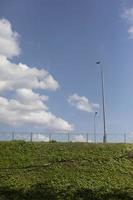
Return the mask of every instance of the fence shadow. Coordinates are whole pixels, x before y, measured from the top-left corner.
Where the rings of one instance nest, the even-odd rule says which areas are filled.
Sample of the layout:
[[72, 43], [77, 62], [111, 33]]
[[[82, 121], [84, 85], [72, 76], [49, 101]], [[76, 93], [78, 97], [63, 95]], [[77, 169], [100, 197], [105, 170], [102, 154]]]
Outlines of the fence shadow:
[[133, 196], [132, 195], [127, 192], [129, 191], [113, 190], [112, 192], [104, 193], [99, 190], [100, 191], [93, 191], [89, 189], [82, 189], [80, 190], [79, 190], [76, 192], [74, 197], [76, 198], [74, 199], [90, 200], [133, 200]]
[[133, 200], [133, 196], [125, 188], [125, 191], [117, 190], [115, 190], [109, 193], [101, 194], [103, 193], [99, 190], [100, 191], [94, 191], [90, 189], [80, 189], [75, 191], [70, 188], [66, 188], [61, 190], [58, 190], [58, 189], [48, 185], [48, 184], [41, 183], [39, 184], [34, 185], [27, 191], [25, 191], [22, 189], [17, 190], [8, 188], [9, 187], [1, 187], [0, 190], [0, 200], [63, 200], [61, 199], [66, 200]]

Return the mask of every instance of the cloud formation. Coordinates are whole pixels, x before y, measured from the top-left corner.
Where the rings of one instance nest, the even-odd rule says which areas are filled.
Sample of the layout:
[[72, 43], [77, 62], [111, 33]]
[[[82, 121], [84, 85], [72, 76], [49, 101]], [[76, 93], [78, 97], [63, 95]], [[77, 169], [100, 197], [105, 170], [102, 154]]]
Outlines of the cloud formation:
[[8, 58], [12, 58], [14, 56], [18, 56], [20, 54], [19, 41], [19, 37], [18, 33], [13, 31], [12, 28], [11, 24], [8, 20], [4, 19], [1, 19], [0, 22], [0, 55], [5, 56]]
[[31, 125], [38, 127], [40, 127], [41, 126], [47, 128], [45, 129], [64, 130], [71, 130], [72, 128], [72, 126], [66, 121], [61, 118], [58, 118], [51, 113], [52, 112], [47, 111], [48, 108], [47, 107], [41, 100], [38, 100], [30, 101], [30, 103], [22, 103], [20, 99], [16, 100], [17, 99], [12, 99], [8, 100], [7, 98], [1, 97], [0, 98], [0, 122], [4, 123], [2, 124], [16, 125], [20, 125], [24, 124]]
[[[72, 130], [73, 126], [62, 118], [56, 116], [50, 112], [45, 102], [48, 101], [48, 96], [43, 95], [35, 91], [42, 91], [41, 93], [47, 90], [55, 91], [59, 88], [59, 84], [53, 77], [49, 72], [43, 69], [39, 69], [36, 67], [31, 67], [25, 64], [20, 63], [18, 64], [11, 62], [9, 59], [20, 54], [19, 42], [18, 37], [19, 39], [18, 33], [14, 32], [12, 29], [11, 23], [8, 20], [2, 19], [0, 21], [0, 95], [1, 93], [0, 100], [0, 123], [12, 125], [14, 126], [19, 125], [29, 125], [33, 127], [44, 127], [45, 129], [56, 130]], [[9, 93], [10, 91], [11, 95], [4, 95]]]
[[133, 6], [132, 8], [126, 9], [125, 8], [123, 15], [123, 19], [124, 17], [129, 25], [128, 30], [129, 38], [132, 39], [133, 39]]
[[94, 112], [95, 109], [99, 108], [99, 104], [97, 104], [90, 102], [90, 100], [84, 96], [79, 96], [79, 95], [75, 93], [76, 94], [72, 94], [74, 95], [69, 96], [68, 101], [70, 104], [71, 105], [75, 107], [79, 110], [86, 112]]
[[82, 135], [76, 135], [73, 140], [75, 142], [86, 142], [86, 138]]
[[87, 138], [85, 136], [81, 135], [76, 135], [73, 140], [73, 142], [88, 142], [91, 143], [93, 141], [89, 140], [87, 141]]
[[49, 137], [46, 136], [42, 134], [33, 134], [33, 141], [34, 141], [41, 142], [39, 141], [49, 142]]
[[44, 70], [40, 70], [34, 67], [35, 68], [32, 68], [26, 65], [21, 63], [17, 64], [13, 63], [3, 56], [0, 56], [0, 78], [1, 82], [0, 87], [0, 91], [10, 90], [14, 90], [25, 87], [31, 89], [43, 89], [56, 90], [59, 88], [59, 84], [58, 83], [48, 72]]

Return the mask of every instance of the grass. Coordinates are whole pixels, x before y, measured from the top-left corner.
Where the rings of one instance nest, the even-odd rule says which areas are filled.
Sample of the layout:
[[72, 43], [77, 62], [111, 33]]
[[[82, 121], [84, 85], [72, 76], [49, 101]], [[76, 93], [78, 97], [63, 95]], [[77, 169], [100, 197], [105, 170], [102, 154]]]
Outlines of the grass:
[[20, 142], [0, 142], [0, 200], [73, 200], [119, 200], [133, 200], [133, 145], [119, 144], [103, 144], [69, 143], [54, 143], [32, 142], [34, 143], [18, 141]]

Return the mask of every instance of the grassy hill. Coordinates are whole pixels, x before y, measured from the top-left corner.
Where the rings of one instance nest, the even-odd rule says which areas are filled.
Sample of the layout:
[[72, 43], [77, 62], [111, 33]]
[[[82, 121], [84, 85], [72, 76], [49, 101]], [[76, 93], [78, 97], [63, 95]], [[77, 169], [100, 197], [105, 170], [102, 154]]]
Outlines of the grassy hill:
[[101, 144], [71, 143], [42, 143], [44, 142], [37, 143], [23, 142], [0, 142], [0, 200], [73, 200], [113, 200], [117, 199], [124, 200], [122, 199], [129, 200], [133, 199], [133, 145], [115, 144], [109, 144], [105, 145]]

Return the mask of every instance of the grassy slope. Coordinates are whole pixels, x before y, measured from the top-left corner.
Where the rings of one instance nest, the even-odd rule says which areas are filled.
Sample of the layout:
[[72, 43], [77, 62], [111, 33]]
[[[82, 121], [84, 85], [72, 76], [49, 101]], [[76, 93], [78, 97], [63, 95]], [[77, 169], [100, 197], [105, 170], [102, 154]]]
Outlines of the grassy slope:
[[22, 199], [27, 200], [31, 199], [38, 200], [46, 199], [57, 200], [69, 199], [78, 200], [84, 199], [87, 200], [122, 199], [133, 199], [133, 159], [128, 158], [128, 152], [133, 150], [133, 146], [121, 144], [113, 145], [110, 144], [106, 145], [99, 144], [95, 145], [94, 144], [66, 143], [37, 143], [15, 142], [0, 142], [0, 200], [18, 200]]

